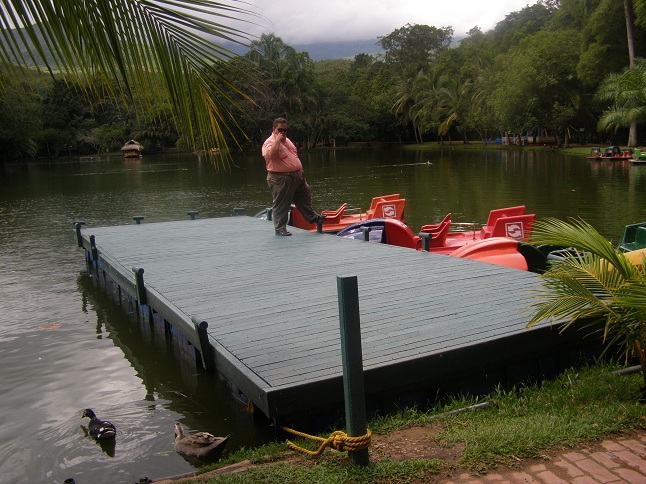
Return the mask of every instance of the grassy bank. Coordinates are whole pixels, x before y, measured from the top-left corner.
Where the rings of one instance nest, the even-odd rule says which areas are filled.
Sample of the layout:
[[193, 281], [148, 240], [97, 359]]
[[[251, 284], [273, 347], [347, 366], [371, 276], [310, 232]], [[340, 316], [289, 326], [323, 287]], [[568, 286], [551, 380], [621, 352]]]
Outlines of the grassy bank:
[[529, 145], [521, 146], [479, 142], [471, 142], [466, 144], [461, 141], [453, 141], [444, 143], [430, 142], [418, 144], [408, 144], [373, 142], [369, 143], [361, 142], [355, 142], [345, 145], [341, 144], [335, 147], [318, 147], [302, 151], [317, 152], [315, 151], [347, 150], [386, 149], [395, 147], [410, 151], [432, 151], [449, 150], [472, 151], [546, 151], [567, 154], [587, 156], [590, 152], [592, 145], [577, 145], [567, 148], [559, 148], [550, 145], [546, 146], [542, 145]]
[[[283, 441], [255, 449], [233, 452], [215, 468], [245, 460], [260, 464], [241, 473], [209, 477], [205, 474], [200, 482], [218, 483], [259, 482], [267, 483], [298, 482], [338, 483], [343, 482], [407, 482], [428, 479], [456, 468], [465, 468], [475, 472], [484, 472], [502, 463], [523, 458], [536, 457], [557, 446], [571, 446], [625, 431], [646, 428], [646, 408], [639, 402], [642, 380], [640, 374], [620, 376], [613, 372], [618, 368], [610, 364], [568, 370], [557, 379], [536, 384], [498, 390], [482, 400], [457, 399], [426, 412], [406, 409], [395, 415], [379, 418], [369, 424], [373, 435], [373, 444], [370, 449], [370, 465], [365, 468], [349, 467], [346, 453], [327, 450], [319, 458], [305, 458], [288, 449]], [[409, 442], [408, 448], [400, 439], [397, 444], [400, 458], [392, 458], [391, 436], [407, 429], [420, 432], [426, 437], [423, 446], [437, 450], [420, 459], [417, 444]], [[463, 412], [449, 413], [485, 401], [490, 403], [485, 409]], [[297, 445], [312, 448], [312, 444], [304, 440], [296, 440]]]
[[566, 154], [587, 156], [590, 153], [591, 145], [577, 145], [566, 148], [558, 148], [553, 146], [535, 145], [515, 146], [517, 145], [504, 145], [492, 143], [472, 142], [466, 144], [460, 141], [454, 141], [450, 143], [446, 142], [442, 144], [436, 142], [430, 143], [414, 144], [404, 145], [404, 149], [409, 150], [444, 150], [448, 149], [455, 150], [467, 150], [471, 151], [478, 150], [489, 150], [528, 151], [543, 151], [556, 152], [562, 154]]

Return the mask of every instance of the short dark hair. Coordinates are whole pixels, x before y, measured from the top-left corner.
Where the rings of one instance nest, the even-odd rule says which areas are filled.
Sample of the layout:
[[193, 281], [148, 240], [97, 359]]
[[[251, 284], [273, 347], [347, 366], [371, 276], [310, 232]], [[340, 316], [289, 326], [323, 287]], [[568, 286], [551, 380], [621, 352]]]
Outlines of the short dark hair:
[[286, 119], [281, 117], [274, 119], [272, 127], [275, 128], [280, 124], [288, 124]]

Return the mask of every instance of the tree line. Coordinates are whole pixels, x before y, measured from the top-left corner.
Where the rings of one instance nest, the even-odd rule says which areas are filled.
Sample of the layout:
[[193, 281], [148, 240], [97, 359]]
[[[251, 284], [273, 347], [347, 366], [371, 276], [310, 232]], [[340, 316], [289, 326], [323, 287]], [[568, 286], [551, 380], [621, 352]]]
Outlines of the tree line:
[[[269, 133], [272, 120], [280, 115], [290, 121], [290, 137], [306, 148], [364, 142], [490, 141], [506, 137], [566, 145], [571, 143], [638, 144], [638, 127], [646, 122], [646, 19], [646, 0], [544, 0], [507, 15], [493, 30], [483, 32], [475, 26], [464, 39], [456, 40], [452, 28], [408, 24], [377, 40], [384, 54], [314, 62], [306, 52], [298, 52], [273, 34], [265, 34], [251, 43], [246, 54], [216, 61], [209, 81], [217, 85], [229, 129], [223, 134], [230, 149], [256, 150]], [[89, 90], [79, 82], [60, 80], [26, 90], [20, 83], [4, 91], [0, 100], [0, 155], [5, 159], [38, 156], [82, 155], [117, 150], [127, 139], [137, 138], [150, 152], [183, 143], [184, 131], [169, 104], [161, 102], [148, 106], [143, 115], [116, 101], [109, 85]]]

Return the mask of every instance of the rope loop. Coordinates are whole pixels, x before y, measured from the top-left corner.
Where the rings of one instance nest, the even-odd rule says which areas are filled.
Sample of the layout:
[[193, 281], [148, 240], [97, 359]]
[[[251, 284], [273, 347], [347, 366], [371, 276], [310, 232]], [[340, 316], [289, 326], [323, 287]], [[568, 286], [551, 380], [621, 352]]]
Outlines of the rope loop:
[[349, 437], [344, 431], [335, 431], [331, 433], [329, 437], [325, 438], [314, 436], [285, 427], [280, 427], [284, 430], [297, 436], [309, 439], [320, 443], [319, 448], [315, 451], [303, 448], [298, 446], [291, 441], [287, 441], [287, 445], [292, 449], [298, 452], [312, 456], [318, 456], [328, 447], [341, 451], [356, 451], [368, 448], [370, 446], [371, 432], [369, 429], [365, 435], [356, 437]]

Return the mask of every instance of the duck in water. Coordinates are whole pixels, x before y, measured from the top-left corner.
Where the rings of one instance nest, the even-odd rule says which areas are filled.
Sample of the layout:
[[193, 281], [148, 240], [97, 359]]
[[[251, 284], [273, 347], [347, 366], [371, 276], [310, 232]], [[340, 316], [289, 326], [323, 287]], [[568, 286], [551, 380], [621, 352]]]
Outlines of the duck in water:
[[86, 408], [82, 414], [82, 418], [89, 417], [90, 421], [88, 425], [88, 433], [96, 440], [101, 440], [114, 439], [116, 435], [116, 428], [110, 421], [101, 420], [97, 417], [92, 409]]
[[201, 460], [216, 460], [222, 453], [230, 436], [222, 437], [218, 437], [206, 432], [199, 432], [189, 435], [185, 435], [181, 424], [177, 422], [174, 426], [175, 430], [175, 440], [174, 447], [176, 452], [185, 457]]

